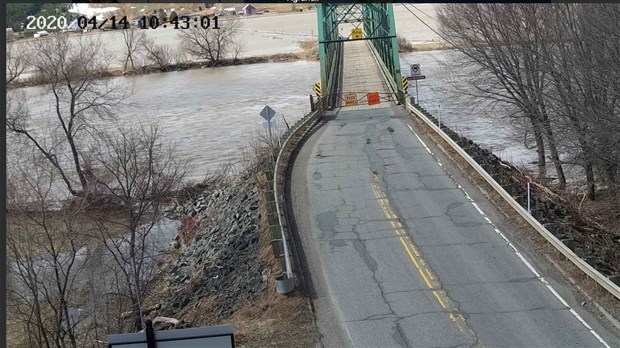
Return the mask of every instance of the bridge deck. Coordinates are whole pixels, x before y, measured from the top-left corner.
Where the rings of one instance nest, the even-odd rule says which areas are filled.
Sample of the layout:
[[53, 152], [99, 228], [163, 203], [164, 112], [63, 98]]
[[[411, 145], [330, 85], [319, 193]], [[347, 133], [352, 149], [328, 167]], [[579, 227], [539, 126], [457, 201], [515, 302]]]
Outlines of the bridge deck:
[[[329, 121], [306, 142], [293, 166], [291, 196], [297, 228], [311, 273], [310, 281], [317, 293], [315, 302], [324, 346], [386, 347], [431, 346], [544, 346], [581, 347], [601, 346], [601, 342], [572, 314], [572, 309], [554, 295], [497, 231], [491, 221], [461, 188], [462, 176], [448, 171], [412, 131], [405, 108], [383, 103], [374, 107], [362, 105], [334, 110]], [[372, 91], [389, 92], [365, 42], [348, 42], [345, 47], [343, 91], [363, 93]]]
[[[390, 96], [391, 91], [384, 79], [379, 67], [377, 65], [369, 47], [366, 41], [352, 41], [344, 43], [343, 76], [342, 87], [341, 89], [342, 93], [352, 92], [357, 94], [357, 98], [361, 100], [358, 106], [347, 107], [347, 110], [356, 110], [385, 107], [391, 105], [391, 101], [385, 100]], [[369, 92], [379, 92], [382, 99], [382, 103], [369, 106], [365, 98], [361, 98]]]

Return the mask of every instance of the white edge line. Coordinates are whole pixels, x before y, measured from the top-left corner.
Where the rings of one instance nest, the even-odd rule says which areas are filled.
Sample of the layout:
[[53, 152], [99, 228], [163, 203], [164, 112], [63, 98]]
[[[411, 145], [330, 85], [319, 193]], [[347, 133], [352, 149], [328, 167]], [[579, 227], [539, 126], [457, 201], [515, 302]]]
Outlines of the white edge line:
[[[463, 187], [459, 184], [456, 185], [460, 188], [478, 211], [483, 217], [487, 221], [494, 227], [494, 231], [501, 236], [501, 237], [511, 248], [518, 257], [535, 276], [540, 281], [544, 284], [557, 299], [566, 307], [570, 309], [570, 311], [601, 344], [607, 348], [611, 348], [601, 336], [597, 333], [594, 330], [559, 294], [535, 269], [506, 237], [493, 223], [470, 197]], [[422, 140], [413, 130], [411, 126], [407, 124], [409, 128], [416, 137], [423, 145], [430, 154], [434, 155]], [[443, 167], [443, 166], [439, 160], [435, 158], [439, 165]]]
[[412, 127], [408, 124], [407, 125], [410, 129], [412, 132], [416, 137], [422, 144], [426, 150], [427, 150], [429, 154], [433, 155], [433, 153], [431, 151], [418, 135], [413, 131]]
[[471, 204], [472, 202], [472, 204], [481, 215], [485, 216], [485, 214], [483, 212], [476, 203], [472, 201]]
[[[536, 277], [539, 281], [545, 285], [549, 290], [563, 305], [569, 309], [573, 316], [577, 318], [594, 337], [606, 348], [611, 348], [601, 336], [597, 333], [593, 329], [561, 296], [535, 269], [508, 239], [491, 221], [482, 211], [475, 202], [471, 201], [474, 206], [484, 218], [487, 221], [494, 227], [494, 231], [501, 236], [501, 237], [511, 248], [517, 256]], [[464, 192], [467, 197], [469, 197], [465, 189], [458, 185], [460, 189]]]

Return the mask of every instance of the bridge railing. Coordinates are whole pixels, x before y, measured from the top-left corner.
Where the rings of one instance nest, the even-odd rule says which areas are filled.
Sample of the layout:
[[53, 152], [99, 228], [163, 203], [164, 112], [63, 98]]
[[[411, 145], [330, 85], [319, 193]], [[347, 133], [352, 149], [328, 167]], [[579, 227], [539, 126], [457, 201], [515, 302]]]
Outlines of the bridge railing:
[[620, 287], [613, 282], [581, 258], [577, 255], [567, 246], [563, 243], [528, 212], [483, 168], [463, 149], [421, 111], [408, 101], [406, 105], [407, 109], [422, 121], [435, 132], [466, 161], [515, 211], [530, 225], [553, 246], [582, 271], [604, 288], [616, 298], [620, 300]]
[[271, 234], [273, 251], [276, 257], [280, 259], [282, 263], [282, 274], [276, 277], [276, 288], [279, 293], [287, 293], [294, 289], [294, 279], [291, 252], [291, 246], [294, 242], [291, 236], [290, 224], [286, 207], [285, 197], [286, 179], [291, 163], [292, 155], [313, 126], [316, 124], [325, 111], [327, 106], [327, 102], [326, 98], [320, 98], [318, 103], [316, 103], [316, 110], [306, 115], [281, 135], [278, 148], [274, 148], [273, 176], [268, 175], [269, 184], [273, 189], [273, 201], [271, 205], [268, 201], [267, 208], [268, 217], [278, 217], [273, 219], [268, 218]]
[[327, 89], [327, 93], [326, 98], [328, 106], [332, 109], [338, 106], [338, 102], [337, 96], [341, 86], [343, 69], [342, 70], [344, 56], [343, 51], [343, 42], [338, 42], [335, 47], [334, 55], [329, 74]]
[[393, 77], [389, 69], [384, 62], [379, 53], [373, 45], [367, 42], [374, 59], [379, 67], [384, 79], [396, 97], [396, 98], [401, 104], [405, 104], [405, 97], [406, 93], [396, 82]]

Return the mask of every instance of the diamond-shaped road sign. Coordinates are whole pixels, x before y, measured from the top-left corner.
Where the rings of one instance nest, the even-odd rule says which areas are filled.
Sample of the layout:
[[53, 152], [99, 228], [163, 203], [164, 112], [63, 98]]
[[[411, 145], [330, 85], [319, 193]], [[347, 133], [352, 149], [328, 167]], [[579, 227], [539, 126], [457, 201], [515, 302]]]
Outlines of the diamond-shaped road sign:
[[270, 121], [276, 113], [276, 112], [267, 105], [266, 105], [260, 113], [260, 114], [266, 121]]

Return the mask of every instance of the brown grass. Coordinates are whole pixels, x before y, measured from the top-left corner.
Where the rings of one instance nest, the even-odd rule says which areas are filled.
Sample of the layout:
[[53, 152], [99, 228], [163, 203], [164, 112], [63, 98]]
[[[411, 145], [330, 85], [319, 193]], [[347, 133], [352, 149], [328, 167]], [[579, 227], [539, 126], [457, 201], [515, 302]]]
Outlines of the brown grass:
[[302, 53], [298, 54], [299, 58], [305, 60], [315, 60], [313, 61], [319, 60], [318, 45], [318, 41], [316, 40], [309, 40], [305, 41], [301, 41], [299, 44], [303, 51]]
[[308, 306], [307, 298], [298, 289], [287, 295], [278, 294], [275, 289], [275, 277], [281, 273], [281, 264], [273, 255], [268, 227], [266, 205], [263, 198], [260, 206], [261, 219], [260, 224], [262, 231], [260, 241], [261, 245], [259, 260], [270, 269], [268, 290], [253, 303], [237, 311], [228, 322], [235, 327], [237, 343], [242, 347], [312, 347], [318, 338], [318, 332], [313, 320], [313, 314]]
[[446, 42], [433, 42], [429, 43], [424, 43], [412, 44], [412, 51], [424, 51], [441, 50], [452, 49], [453, 47], [449, 44]]
[[196, 234], [199, 228], [199, 224], [198, 220], [194, 217], [187, 215], [181, 216], [181, 225], [178, 232], [180, 236], [183, 243], [189, 242]]

